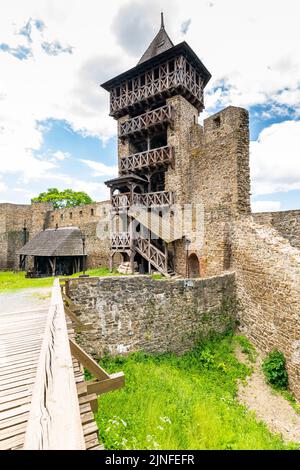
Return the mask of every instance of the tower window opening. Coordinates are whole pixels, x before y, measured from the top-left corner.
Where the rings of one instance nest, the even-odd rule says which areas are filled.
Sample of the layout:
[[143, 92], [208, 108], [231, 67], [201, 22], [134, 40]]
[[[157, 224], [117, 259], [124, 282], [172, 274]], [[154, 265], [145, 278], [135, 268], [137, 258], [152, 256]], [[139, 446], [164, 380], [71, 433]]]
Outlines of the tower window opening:
[[214, 121], [214, 125], [217, 129], [218, 128], [221, 126], [221, 119], [219, 115], [218, 117], [214, 118], [213, 123]]
[[71, 211], [69, 214], [69, 218], [72, 219], [73, 215]]
[[169, 71], [170, 73], [174, 71], [175, 67], [174, 59], [173, 61], [172, 59], [169, 63]]
[[95, 209], [91, 208], [91, 216], [94, 216], [94, 210]]
[[167, 130], [165, 130], [153, 136], [150, 141], [150, 149], [153, 149], [161, 147], [167, 146]]
[[139, 153], [144, 152], [148, 150], [148, 144], [146, 139], [141, 139], [143, 140], [135, 140], [131, 142], [132, 153]]
[[165, 171], [160, 171], [153, 174], [150, 181], [151, 188], [151, 192], [157, 192], [164, 191], [165, 189]]
[[84, 216], [83, 215], [83, 211], [81, 209], [79, 212], [80, 217]]

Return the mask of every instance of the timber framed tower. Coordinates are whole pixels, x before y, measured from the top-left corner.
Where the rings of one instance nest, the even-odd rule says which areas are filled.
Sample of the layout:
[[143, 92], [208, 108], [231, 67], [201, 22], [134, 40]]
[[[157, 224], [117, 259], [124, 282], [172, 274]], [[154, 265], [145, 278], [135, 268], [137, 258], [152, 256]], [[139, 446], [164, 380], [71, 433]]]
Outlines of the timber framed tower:
[[149, 272], [154, 269], [167, 276], [177, 273], [185, 275], [185, 241], [181, 233], [176, 234], [176, 227], [172, 230], [164, 230], [164, 221], [168, 215], [172, 219], [172, 204], [185, 204], [191, 202], [188, 190], [188, 160], [186, 153], [186, 145], [190, 126], [197, 123], [199, 114], [204, 108], [203, 91], [211, 75], [194, 52], [185, 41], [174, 46], [166, 31], [164, 25], [163, 14], [161, 14], [161, 28], [136, 66], [101, 85], [106, 90], [110, 93], [110, 115], [118, 121], [118, 157], [119, 177], [106, 182], [111, 192], [111, 207], [112, 227], [110, 256], [112, 268], [115, 254], [120, 253], [124, 261], [130, 261], [131, 273], [138, 269], [140, 273]]

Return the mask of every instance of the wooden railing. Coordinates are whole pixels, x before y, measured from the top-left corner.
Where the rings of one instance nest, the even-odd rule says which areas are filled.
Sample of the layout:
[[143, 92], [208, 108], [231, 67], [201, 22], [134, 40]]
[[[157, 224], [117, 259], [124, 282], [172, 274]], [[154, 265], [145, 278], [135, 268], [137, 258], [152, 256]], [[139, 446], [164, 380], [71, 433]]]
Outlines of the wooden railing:
[[131, 203], [131, 193], [129, 192], [127, 193], [123, 193], [112, 196], [111, 201], [113, 211], [114, 210], [126, 209], [130, 207]]
[[151, 69], [131, 79], [112, 89], [110, 96], [110, 114], [117, 117], [125, 113], [126, 110], [140, 102], [148, 100], [158, 95], [160, 96], [165, 93], [169, 93], [173, 89], [181, 87], [183, 94], [187, 93], [194, 98], [195, 105], [199, 110], [203, 110], [203, 80], [194, 67], [182, 56], [178, 56], [173, 60], [159, 65], [155, 70]]
[[112, 233], [111, 238], [111, 248], [114, 249], [129, 249], [130, 247], [130, 233], [128, 232], [119, 232], [117, 233]]
[[123, 209], [127, 209], [133, 204], [137, 205], [141, 204], [147, 207], [153, 207], [171, 205], [175, 203], [175, 193], [170, 191], [159, 191], [161, 192], [143, 193], [144, 194], [137, 193], [133, 193], [133, 197], [131, 197], [131, 193], [125, 193], [119, 194], [112, 196], [112, 209], [116, 211]]
[[144, 168], [151, 168], [159, 166], [164, 166], [173, 163], [174, 155], [173, 147], [169, 146], [165, 146], [143, 152], [120, 158], [120, 173], [125, 174], [129, 172], [134, 172], [140, 170]]
[[63, 302], [58, 278], [54, 283], [50, 307], [43, 341], [39, 359], [36, 378], [34, 386], [29, 418], [25, 438], [24, 449], [41, 450], [62, 449], [67, 450], [86, 449], [81, 421], [78, 398], [74, 375]]
[[171, 205], [175, 203], [175, 193], [171, 191], [159, 191], [161, 192], [156, 192], [140, 194], [134, 194], [133, 197], [133, 204], [140, 204], [149, 207], [162, 206]]
[[136, 134], [159, 125], [164, 124], [168, 124], [173, 122], [173, 107], [169, 104], [148, 112], [140, 115], [121, 123], [119, 129], [119, 137], [124, 137], [128, 135]]

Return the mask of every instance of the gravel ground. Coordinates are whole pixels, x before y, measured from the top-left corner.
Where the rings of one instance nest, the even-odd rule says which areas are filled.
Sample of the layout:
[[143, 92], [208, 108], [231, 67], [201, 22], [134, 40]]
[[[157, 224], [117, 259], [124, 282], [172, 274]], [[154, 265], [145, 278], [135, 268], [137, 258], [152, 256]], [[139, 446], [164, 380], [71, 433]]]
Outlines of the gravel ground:
[[18, 290], [0, 293], [0, 313], [10, 313], [20, 311], [24, 311], [32, 309], [44, 308], [48, 308], [50, 302], [51, 288], [45, 287], [47, 288], [36, 288], [20, 289]]

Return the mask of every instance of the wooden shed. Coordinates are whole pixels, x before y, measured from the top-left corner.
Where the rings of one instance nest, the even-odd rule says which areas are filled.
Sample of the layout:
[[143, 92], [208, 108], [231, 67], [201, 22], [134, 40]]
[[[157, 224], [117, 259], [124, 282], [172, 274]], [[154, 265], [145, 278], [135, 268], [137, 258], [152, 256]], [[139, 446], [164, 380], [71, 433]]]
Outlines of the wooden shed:
[[26, 265], [26, 259], [31, 256], [31, 263], [27, 263], [30, 267], [28, 274], [34, 277], [39, 277], [59, 275], [70, 275], [74, 273], [79, 272], [85, 269], [86, 262], [85, 245], [85, 238], [79, 228], [75, 227], [67, 227], [65, 228], [47, 229], [40, 232], [23, 246], [18, 252], [20, 259], [20, 269], [24, 269]]

